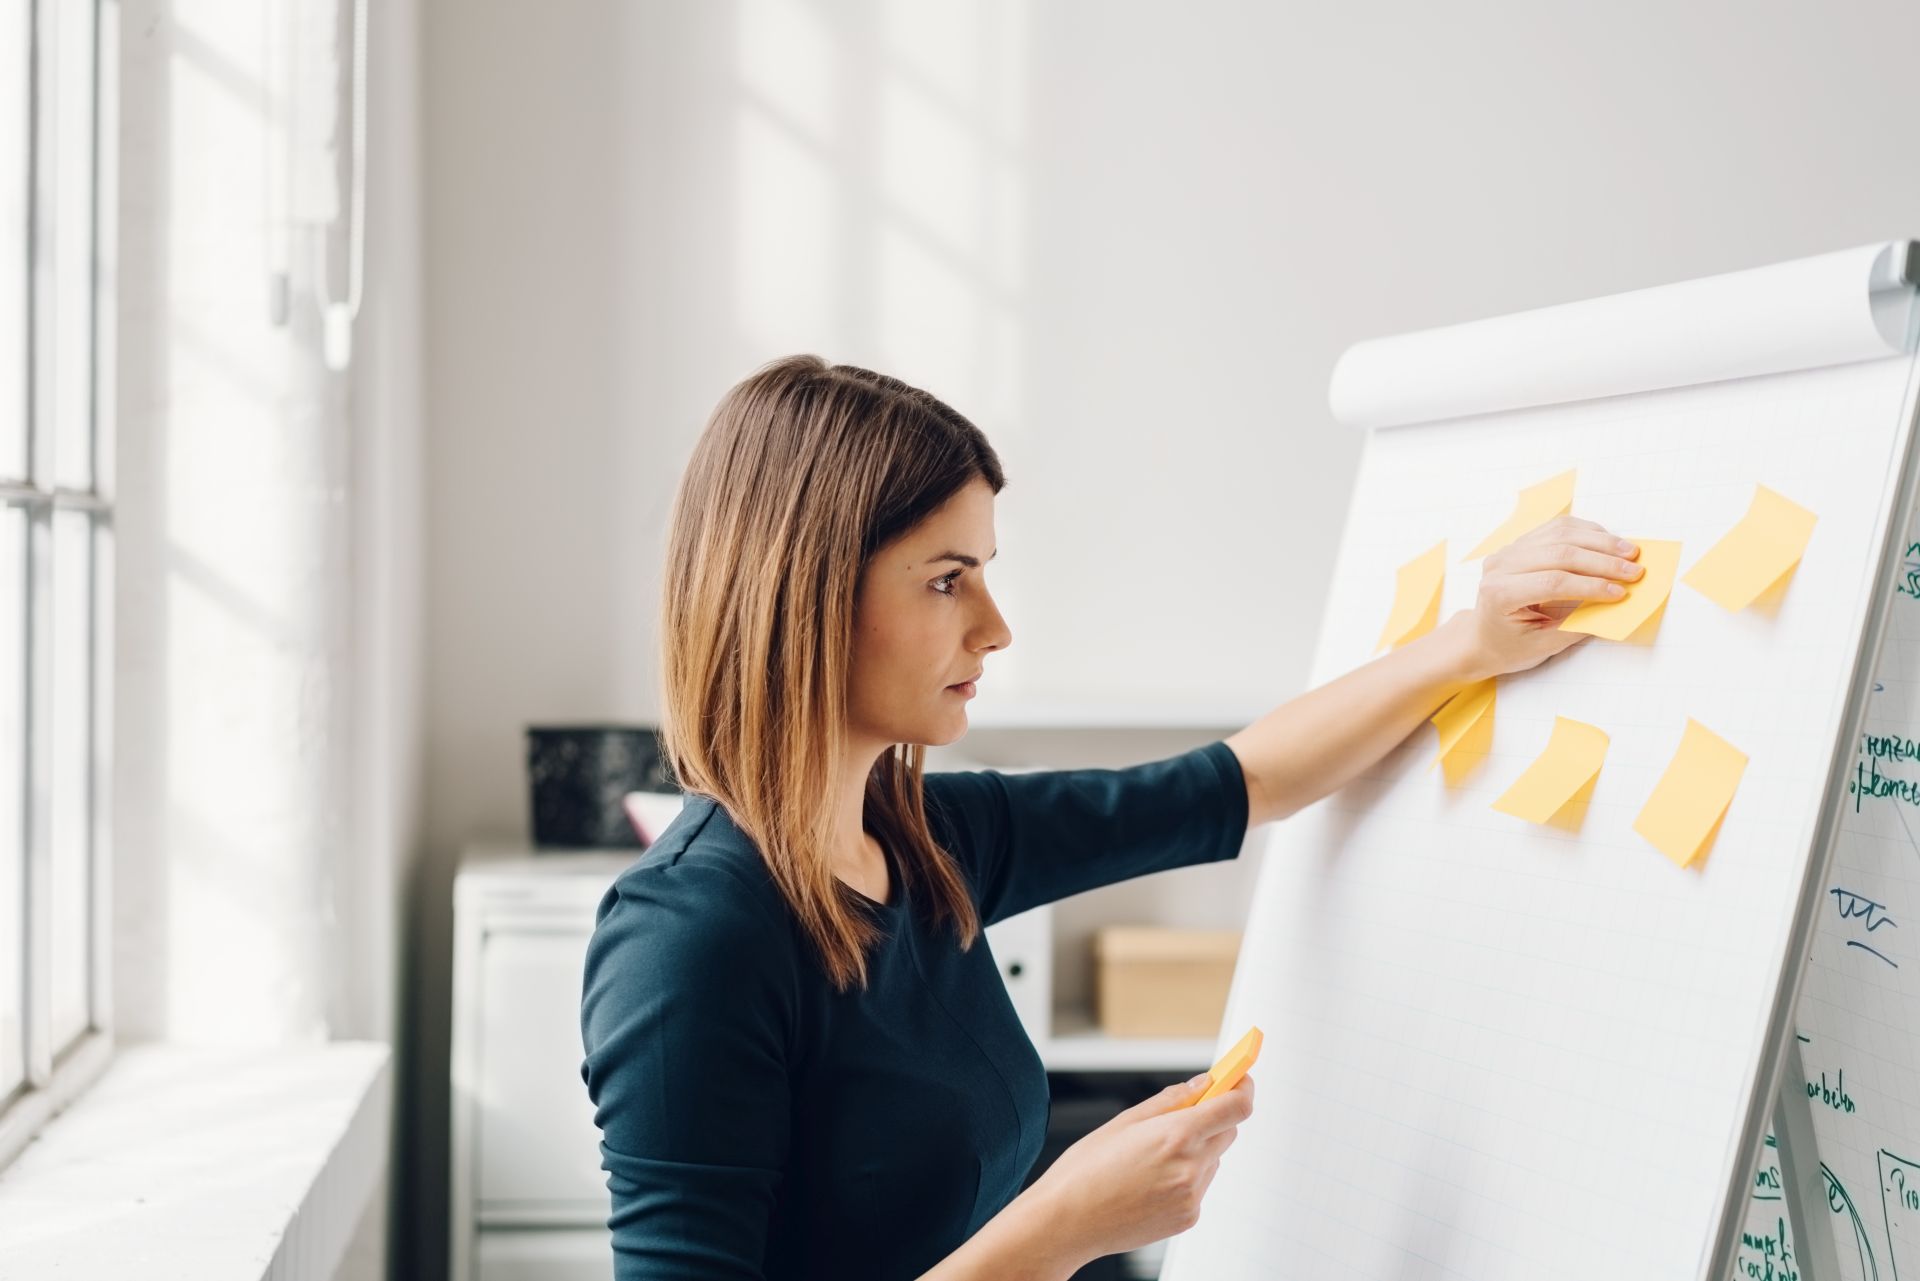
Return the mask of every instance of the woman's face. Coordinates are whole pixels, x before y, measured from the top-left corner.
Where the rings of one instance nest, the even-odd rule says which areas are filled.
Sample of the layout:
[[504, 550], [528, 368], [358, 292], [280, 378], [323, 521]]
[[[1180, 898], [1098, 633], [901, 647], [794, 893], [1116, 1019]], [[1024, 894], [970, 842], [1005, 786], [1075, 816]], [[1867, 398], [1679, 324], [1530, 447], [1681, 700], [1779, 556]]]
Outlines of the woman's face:
[[1011, 634], [987, 590], [983, 569], [997, 552], [993, 521], [993, 492], [984, 480], [976, 478], [913, 528], [874, 554], [863, 571], [857, 593], [849, 700], [849, 731], [855, 740], [884, 746], [899, 743], [942, 745], [958, 740], [967, 729], [966, 706], [972, 693], [954, 688], [982, 674], [986, 653], [1010, 645]]

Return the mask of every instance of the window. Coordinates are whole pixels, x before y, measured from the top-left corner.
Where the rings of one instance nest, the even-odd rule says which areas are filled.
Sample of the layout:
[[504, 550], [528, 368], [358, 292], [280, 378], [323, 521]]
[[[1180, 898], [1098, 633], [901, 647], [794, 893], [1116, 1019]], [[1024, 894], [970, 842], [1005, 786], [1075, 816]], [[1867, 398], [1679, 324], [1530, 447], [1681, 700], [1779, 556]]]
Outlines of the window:
[[35, 0], [0, 5], [0, 1164], [104, 1063], [108, 1044], [106, 905], [112, 553], [110, 379], [110, 306], [103, 305], [101, 182], [101, 0]]

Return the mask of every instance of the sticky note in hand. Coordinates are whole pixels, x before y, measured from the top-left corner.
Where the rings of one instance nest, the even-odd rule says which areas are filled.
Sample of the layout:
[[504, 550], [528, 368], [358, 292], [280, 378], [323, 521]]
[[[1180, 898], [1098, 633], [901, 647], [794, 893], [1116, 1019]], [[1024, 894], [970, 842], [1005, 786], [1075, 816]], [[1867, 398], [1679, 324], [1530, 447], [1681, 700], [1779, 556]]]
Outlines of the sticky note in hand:
[[1445, 541], [1443, 540], [1426, 552], [1401, 566], [1397, 572], [1396, 593], [1389, 617], [1375, 649], [1391, 645], [1397, 648], [1431, 631], [1437, 623], [1441, 592], [1445, 571]]
[[1693, 565], [1682, 580], [1730, 611], [1741, 611], [1784, 580], [1800, 561], [1818, 516], [1763, 485], [1757, 485], [1748, 510], [1741, 520]]
[[1483, 540], [1464, 560], [1472, 560], [1495, 552], [1547, 521], [1571, 511], [1577, 471], [1570, 469], [1555, 476], [1522, 490], [1517, 497], [1514, 510], [1505, 522]]
[[1262, 1030], [1255, 1026], [1209, 1070], [1211, 1081], [1204, 1092], [1182, 1106], [1194, 1106], [1233, 1089], [1257, 1059], [1263, 1040]]
[[1640, 550], [1638, 562], [1644, 569], [1640, 579], [1622, 584], [1626, 595], [1616, 599], [1585, 602], [1568, 614], [1559, 625], [1562, 631], [1586, 633], [1606, 640], [1624, 641], [1654, 614], [1669, 598], [1682, 545], [1677, 541], [1635, 540]]

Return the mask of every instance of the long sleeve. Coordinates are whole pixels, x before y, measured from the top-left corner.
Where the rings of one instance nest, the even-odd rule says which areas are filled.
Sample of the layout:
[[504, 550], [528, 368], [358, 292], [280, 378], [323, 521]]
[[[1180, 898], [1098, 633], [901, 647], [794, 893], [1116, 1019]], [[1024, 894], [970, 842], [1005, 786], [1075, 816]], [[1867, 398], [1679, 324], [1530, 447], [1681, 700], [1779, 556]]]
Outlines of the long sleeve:
[[730, 873], [716, 867], [682, 864], [630, 869], [603, 898], [585, 962], [582, 995], [583, 1077], [594, 1105], [611, 1199], [611, 1228], [617, 1281], [716, 1281], [762, 1277], [770, 1221], [787, 1164], [790, 1129], [788, 1063], [797, 999], [785, 931]]
[[924, 780], [930, 823], [972, 877], [984, 925], [1042, 904], [1153, 872], [1236, 857], [1246, 834], [1249, 809], [1245, 778], [1236, 755], [1222, 740], [1173, 757], [1120, 769], [1102, 768], [1008, 773], [992, 770], [930, 773]]

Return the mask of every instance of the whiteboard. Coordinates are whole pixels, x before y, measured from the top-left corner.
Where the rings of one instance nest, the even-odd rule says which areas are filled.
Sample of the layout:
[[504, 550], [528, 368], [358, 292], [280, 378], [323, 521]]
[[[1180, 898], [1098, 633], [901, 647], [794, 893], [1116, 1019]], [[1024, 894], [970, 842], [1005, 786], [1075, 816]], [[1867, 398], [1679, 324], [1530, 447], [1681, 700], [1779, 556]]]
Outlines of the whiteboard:
[[[1848, 794], [1795, 1022], [1841, 1275], [1863, 1281], [1920, 1278], [1920, 838], [1920, 586], [1920, 523], [1910, 527], [1889, 585], [1895, 599], [1869, 695], [1865, 723], [1854, 745]], [[1755, 1172], [1734, 1276], [1761, 1281], [1799, 1269], [1781, 1198], [1779, 1167], [1769, 1149]]]
[[[1916, 815], [1865, 806], [1831, 835], [1889, 606], [1911, 504], [1905, 480], [1914, 419], [1911, 289], [1894, 314], [1868, 288], [1887, 245], [1362, 346], [1344, 357], [1333, 384], [1335, 414], [1371, 428], [1337, 557], [1311, 681], [1322, 684], [1372, 657], [1398, 566], [1442, 537], [1450, 548], [1441, 616], [1471, 605], [1480, 567], [1460, 558], [1510, 513], [1519, 489], [1577, 467], [1574, 512], [1631, 538], [1680, 539], [1682, 572], [1743, 516], [1757, 482], [1813, 510], [1820, 522], [1776, 607], [1730, 613], [1677, 582], [1649, 645], [1592, 640], [1499, 684], [1490, 755], [1457, 787], [1432, 768], [1435, 732], [1424, 727], [1347, 788], [1269, 830], [1219, 1047], [1255, 1023], [1265, 1030], [1257, 1110], [1222, 1160], [1198, 1226], [1171, 1242], [1163, 1278], [1702, 1278], [1749, 1257], [1741, 1229], [1767, 1220], [1754, 1169], [1803, 966], [1807, 1001], [1799, 1011], [1808, 1074], [1845, 1067], [1848, 1094], [1873, 1101], [1874, 1117], [1816, 1108], [1820, 1150], [1857, 1203], [1878, 1214], [1879, 1152], [1920, 1156], [1913, 983], [1920, 975], [1920, 919], [1870, 932], [1898, 969], [1848, 946], [1829, 888], [1839, 878], [1898, 919], [1920, 867], [1884, 854]], [[1692, 716], [1750, 758], [1715, 841], [1700, 863], [1677, 869], [1631, 827]], [[1597, 724], [1612, 742], [1578, 832], [1523, 822], [1489, 807], [1543, 747], [1557, 715]], [[1920, 651], [1891, 646], [1881, 702], [1887, 708], [1920, 686]], [[1911, 1252], [1920, 1210], [1903, 1220]]]

